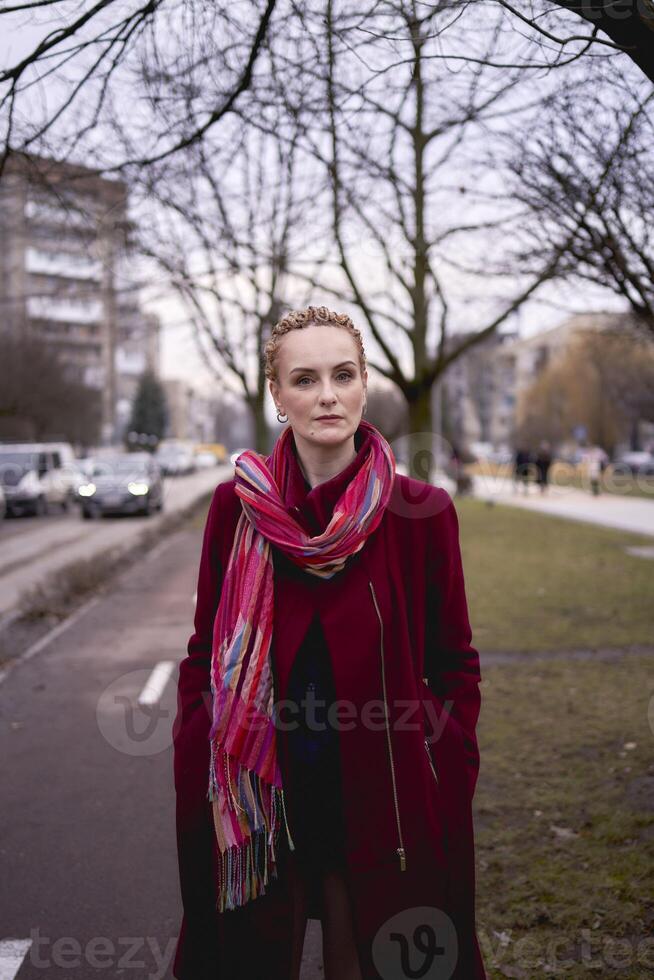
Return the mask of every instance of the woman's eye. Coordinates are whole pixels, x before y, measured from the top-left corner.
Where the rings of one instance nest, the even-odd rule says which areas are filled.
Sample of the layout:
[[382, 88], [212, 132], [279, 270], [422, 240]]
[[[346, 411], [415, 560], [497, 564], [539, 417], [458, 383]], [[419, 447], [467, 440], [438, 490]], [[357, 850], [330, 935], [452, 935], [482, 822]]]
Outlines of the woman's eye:
[[[339, 373], [337, 376], [339, 378], [344, 377], [349, 380], [352, 376], [350, 372], [344, 371]], [[298, 380], [297, 384], [300, 385], [302, 381], [307, 380], [312, 380], [308, 376], [304, 376]]]

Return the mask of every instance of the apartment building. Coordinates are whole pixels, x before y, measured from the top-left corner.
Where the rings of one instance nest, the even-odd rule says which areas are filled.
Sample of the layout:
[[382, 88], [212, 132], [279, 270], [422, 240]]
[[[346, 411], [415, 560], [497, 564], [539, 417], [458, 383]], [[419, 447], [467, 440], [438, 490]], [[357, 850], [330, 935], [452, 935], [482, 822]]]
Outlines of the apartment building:
[[29, 155], [10, 156], [0, 183], [0, 329], [40, 338], [53, 344], [85, 383], [102, 392], [102, 441], [106, 444], [115, 442], [127, 401], [131, 402], [139, 376], [146, 367], [158, 371], [160, 326], [156, 317], [142, 313], [137, 288], [130, 271], [128, 204], [128, 187], [123, 181], [104, 179], [89, 169]]
[[[607, 329], [634, 324], [630, 313], [593, 312], [570, 316], [554, 327], [526, 337], [519, 337], [514, 333], [499, 333], [474, 346], [448, 368], [443, 380], [448, 426], [455, 440], [465, 445], [477, 442], [491, 444], [496, 450], [512, 446], [524, 396], [530, 386], [551, 361], [560, 355], [578, 332], [591, 329]], [[465, 335], [459, 335], [451, 341], [460, 343]]]
[[[506, 385], [497, 356], [499, 352], [514, 342], [517, 335], [513, 332], [504, 334], [498, 332], [472, 347], [449, 366], [441, 382], [444, 395], [444, 430], [448, 431], [453, 441], [460, 446], [469, 446], [474, 442], [491, 442], [495, 417], [499, 409], [508, 416], [514, 411], [514, 397]], [[451, 344], [458, 346], [465, 340], [466, 334], [458, 334], [451, 339]], [[440, 397], [437, 390], [435, 398]]]
[[168, 406], [169, 416], [166, 438], [186, 439], [201, 442], [216, 442], [217, 422], [221, 407], [219, 398], [199, 394], [191, 384], [181, 379], [171, 378], [162, 381]]

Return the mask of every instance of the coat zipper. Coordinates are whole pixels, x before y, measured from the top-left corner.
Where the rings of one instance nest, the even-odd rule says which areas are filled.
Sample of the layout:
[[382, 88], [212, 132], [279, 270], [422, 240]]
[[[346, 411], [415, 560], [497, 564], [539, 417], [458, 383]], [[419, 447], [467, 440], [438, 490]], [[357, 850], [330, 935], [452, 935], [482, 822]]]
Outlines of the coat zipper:
[[[424, 742], [428, 758], [431, 769], [437, 784], [439, 783], [437, 772], [435, 768], [432, 754], [429, 745], [429, 741], [426, 736]], [[428, 687], [429, 685], [427, 676], [422, 678], [424, 684]]]
[[424, 743], [431, 770], [437, 784], [439, 782], [437, 773], [434, 764], [429, 746], [429, 743], [426, 737]]
[[380, 648], [382, 687], [385, 710], [385, 723], [390, 767], [399, 846], [396, 850], [400, 864], [400, 871], [406, 871], [406, 855], [402, 835], [397, 792], [389, 719], [388, 715], [385, 670], [383, 634], [383, 622], [379, 609], [373, 583], [369, 580], [373, 600], [380, 625]]

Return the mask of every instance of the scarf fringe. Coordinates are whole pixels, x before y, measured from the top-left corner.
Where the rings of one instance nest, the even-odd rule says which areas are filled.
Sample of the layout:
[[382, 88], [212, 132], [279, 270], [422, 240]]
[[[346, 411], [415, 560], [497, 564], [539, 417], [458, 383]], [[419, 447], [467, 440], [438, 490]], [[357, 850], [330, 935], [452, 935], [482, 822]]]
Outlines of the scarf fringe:
[[[265, 895], [269, 883], [278, 877], [277, 858], [282, 821], [285, 825], [290, 849], [295, 850], [286, 819], [283, 789], [261, 779], [256, 772], [249, 770], [212, 746], [211, 780], [208, 792], [220, 856], [216, 886], [216, 908], [218, 912], [235, 909], [258, 897]], [[226, 778], [227, 791], [216, 776], [216, 762], [222, 763]], [[238, 798], [245, 806], [236, 801], [232, 788], [231, 771], [235, 766]]]

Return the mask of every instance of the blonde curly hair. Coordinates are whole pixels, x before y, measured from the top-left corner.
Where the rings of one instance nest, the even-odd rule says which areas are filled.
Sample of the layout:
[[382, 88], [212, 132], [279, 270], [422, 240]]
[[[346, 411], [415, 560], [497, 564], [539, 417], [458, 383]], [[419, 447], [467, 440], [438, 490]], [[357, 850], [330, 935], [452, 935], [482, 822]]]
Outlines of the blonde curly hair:
[[270, 338], [265, 344], [263, 353], [265, 378], [278, 384], [277, 361], [282, 337], [291, 331], [313, 325], [327, 325], [341, 328], [347, 330], [353, 337], [358, 348], [360, 369], [362, 377], [366, 369], [366, 359], [361, 334], [347, 314], [335, 312], [324, 306], [317, 307], [311, 306], [304, 309], [292, 311], [280, 319], [272, 329]]

